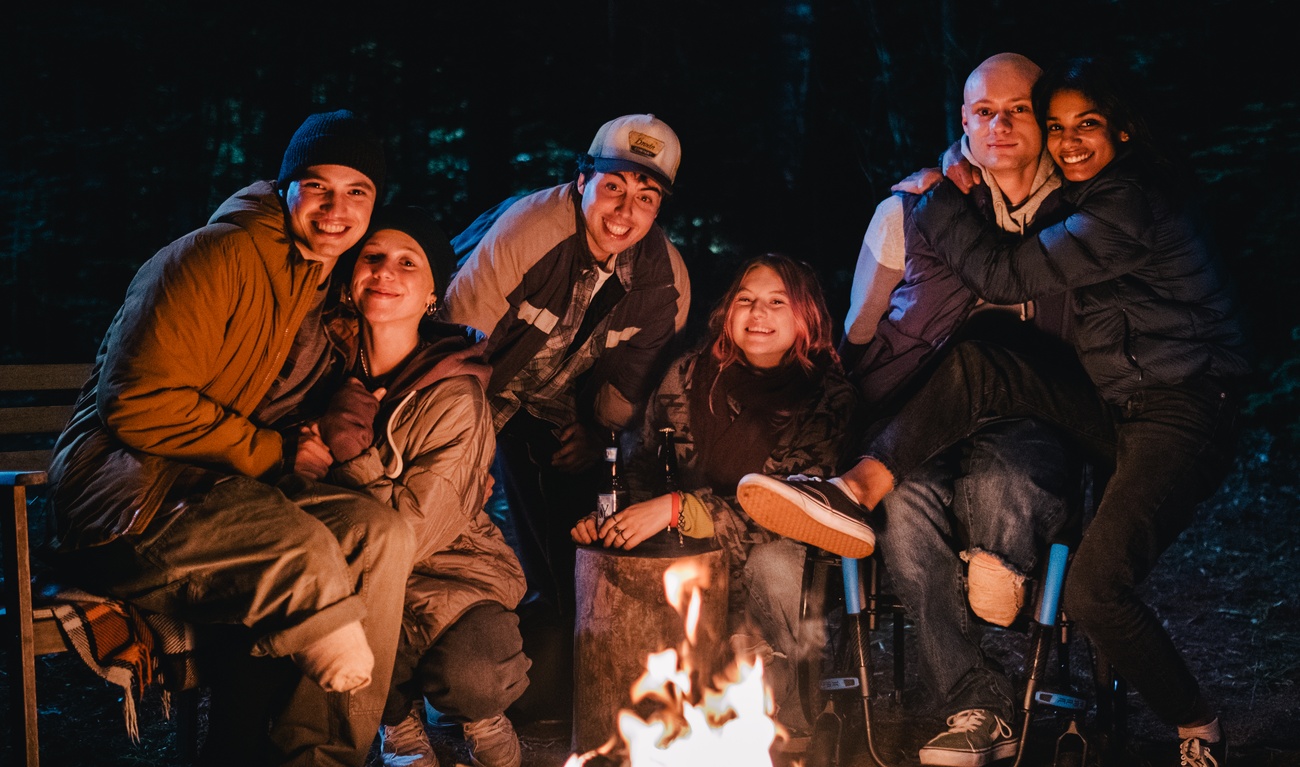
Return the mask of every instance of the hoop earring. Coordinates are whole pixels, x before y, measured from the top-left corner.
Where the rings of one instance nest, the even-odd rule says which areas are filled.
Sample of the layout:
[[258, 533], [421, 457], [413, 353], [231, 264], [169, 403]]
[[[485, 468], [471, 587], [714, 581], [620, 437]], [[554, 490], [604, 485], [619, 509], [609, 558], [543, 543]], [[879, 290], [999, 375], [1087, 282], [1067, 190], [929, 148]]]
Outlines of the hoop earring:
[[426, 309], [426, 315], [432, 317], [436, 310], [437, 305], [436, 298], [427, 304]]

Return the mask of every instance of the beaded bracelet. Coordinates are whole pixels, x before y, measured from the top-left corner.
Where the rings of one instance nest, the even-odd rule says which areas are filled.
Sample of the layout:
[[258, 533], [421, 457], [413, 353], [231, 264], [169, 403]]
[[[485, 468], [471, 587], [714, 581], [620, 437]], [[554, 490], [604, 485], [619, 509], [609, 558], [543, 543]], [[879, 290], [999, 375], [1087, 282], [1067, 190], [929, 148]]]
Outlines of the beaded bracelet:
[[684, 519], [684, 512], [681, 494], [680, 492], [671, 492], [672, 508], [668, 532], [676, 531], [678, 539], [679, 545], [684, 545], [684, 538], [680, 528]]

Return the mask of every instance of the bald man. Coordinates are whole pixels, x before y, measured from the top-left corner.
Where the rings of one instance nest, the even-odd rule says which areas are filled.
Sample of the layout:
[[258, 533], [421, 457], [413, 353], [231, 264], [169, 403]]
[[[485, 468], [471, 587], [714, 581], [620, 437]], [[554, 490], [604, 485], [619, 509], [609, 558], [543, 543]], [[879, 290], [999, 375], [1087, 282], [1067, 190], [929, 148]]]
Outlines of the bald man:
[[[949, 725], [919, 751], [922, 765], [983, 765], [1016, 753], [1014, 685], [980, 647], [979, 625], [970, 620], [971, 611], [988, 623], [1010, 625], [1023, 607], [1026, 579], [1068, 516], [1067, 497], [1075, 476], [1071, 457], [1048, 427], [1026, 419], [993, 424], [905, 479], [883, 502], [871, 530], [840, 479], [815, 483], [752, 476], [741, 482], [740, 501], [759, 523], [796, 538], [811, 520], [824, 523], [816, 544], [833, 550], [838, 535], [848, 544], [875, 536], [895, 591], [915, 620], [922, 682]], [[841, 354], [880, 425], [925, 381], [936, 362], [957, 339], [981, 338], [1016, 347], [1062, 345], [1064, 307], [1044, 303], [998, 306], [982, 303], [929, 247], [910, 221], [918, 195], [898, 192], [879, 204], [868, 226], [856, 265]], [[1043, 149], [1042, 135], [1031, 106], [1031, 89], [1042, 70], [1025, 56], [1004, 52], [985, 60], [969, 75], [963, 91], [961, 154], [979, 171], [982, 182], [971, 198], [986, 216], [1007, 231], [1023, 233], [1054, 219], [1060, 181], [1055, 165]]]

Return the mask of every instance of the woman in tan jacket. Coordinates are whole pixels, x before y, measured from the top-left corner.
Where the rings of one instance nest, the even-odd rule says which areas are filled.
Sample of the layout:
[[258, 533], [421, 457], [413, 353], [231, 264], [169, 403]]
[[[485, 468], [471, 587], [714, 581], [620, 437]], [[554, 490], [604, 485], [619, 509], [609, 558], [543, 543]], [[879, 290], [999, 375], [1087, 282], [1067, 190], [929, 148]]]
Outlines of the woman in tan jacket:
[[324, 442], [333, 460], [329, 481], [361, 489], [398, 510], [411, 525], [416, 542], [415, 566], [407, 588], [402, 634], [382, 732], [385, 764], [437, 765], [423, 725], [424, 700], [450, 719], [464, 722], [475, 765], [515, 767], [520, 763], [519, 741], [503, 711], [527, 688], [527, 667], [514, 609], [525, 592], [523, 569], [502, 534], [483, 509], [490, 490], [495, 438], [483, 384], [489, 369], [476, 359], [482, 348], [476, 330], [431, 320], [451, 259], [450, 245], [431, 217], [419, 208], [385, 208], [378, 212], [358, 254], [345, 302], [356, 311], [333, 318], [329, 326], [349, 361], [350, 376], [335, 394], [326, 413], [304, 438]]

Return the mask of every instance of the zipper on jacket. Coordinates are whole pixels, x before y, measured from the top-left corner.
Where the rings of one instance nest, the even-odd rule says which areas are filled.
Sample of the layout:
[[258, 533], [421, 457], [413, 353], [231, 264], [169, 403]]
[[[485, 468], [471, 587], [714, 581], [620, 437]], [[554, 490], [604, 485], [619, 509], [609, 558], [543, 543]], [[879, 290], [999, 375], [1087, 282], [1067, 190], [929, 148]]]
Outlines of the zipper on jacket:
[[[282, 370], [292, 346], [296, 331], [310, 308], [311, 300], [303, 300], [303, 295], [310, 295], [305, 291], [298, 291], [299, 286], [295, 286], [297, 301], [291, 308], [289, 324], [285, 325], [280, 332], [281, 339], [280, 348], [276, 350], [273, 358], [275, 363], [262, 383], [263, 392], [268, 392]], [[314, 288], [319, 285], [319, 277], [313, 278], [320, 271], [319, 262], [303, 259], [306, 263], [306, 284]], [[295, 245], [290, 254], [290, 259], [295, 257], [302, 258]], [[293, 333], [290, 328], [295, 328]], [[329, 334], [325, 333], [328, 340]]]
[[1124, 335], [1122, 345], [1123, 353], [1126, 359], [1131, 363], [1138, 373], [1138, 380], [1142, 381], [1144, 377], [1144, 372], [1141, 365], [1131, 349], [1131, 326], [1127, 309], [1120, 309], [1124, 320]]

